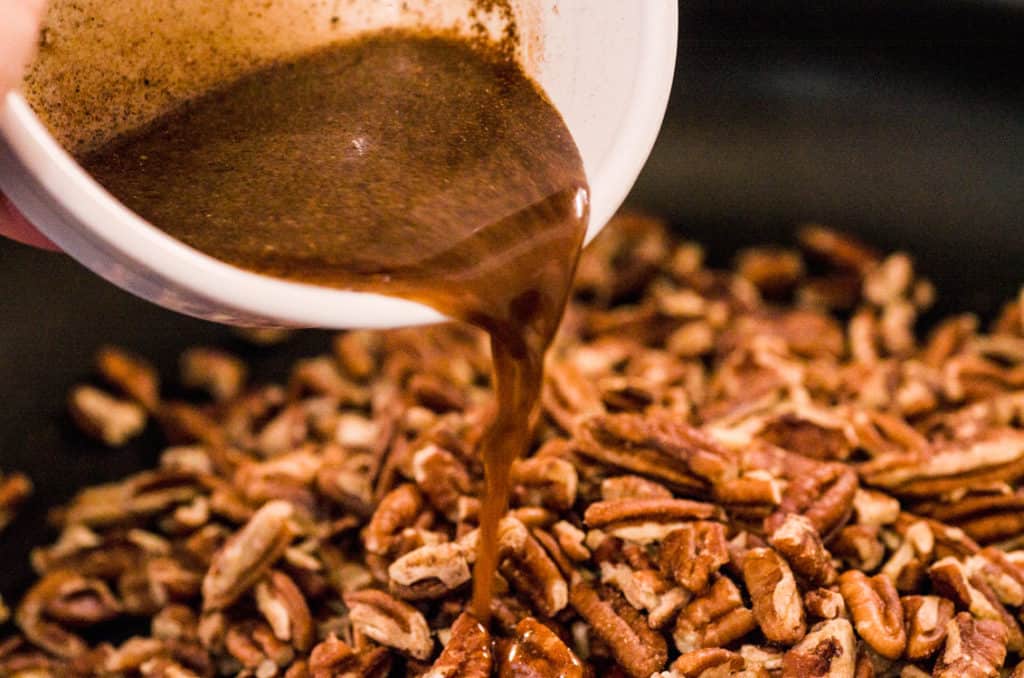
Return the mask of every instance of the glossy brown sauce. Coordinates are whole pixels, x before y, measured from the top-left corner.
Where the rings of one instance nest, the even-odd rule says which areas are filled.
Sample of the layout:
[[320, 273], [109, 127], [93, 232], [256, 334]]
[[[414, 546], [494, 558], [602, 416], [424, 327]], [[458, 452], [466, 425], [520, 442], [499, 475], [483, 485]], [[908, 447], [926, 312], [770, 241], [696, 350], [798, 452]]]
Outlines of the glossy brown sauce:
[[563, 313], [588, 217], [587, 183], [578, 150], [559, 113], [519, 67], [496, 52], [454, 39], [383, 32], [266, 69], [190, 103], [144, 130], [116, 140], [82, 160], [87, 170], [126, 205], [169, 234], [218, 259], [265, 275], [333, 287], [378, 292], [419, 301], [486, 330], [492, 341], [497, 413], [481, 445], [487, 483], [480, 518], [481, 540], [474, 576], [474, 613], [487, 619], [497, 563], [497, 524], [508, 508], [510, 466], [527, 446], [542, 380], [544, 356]]

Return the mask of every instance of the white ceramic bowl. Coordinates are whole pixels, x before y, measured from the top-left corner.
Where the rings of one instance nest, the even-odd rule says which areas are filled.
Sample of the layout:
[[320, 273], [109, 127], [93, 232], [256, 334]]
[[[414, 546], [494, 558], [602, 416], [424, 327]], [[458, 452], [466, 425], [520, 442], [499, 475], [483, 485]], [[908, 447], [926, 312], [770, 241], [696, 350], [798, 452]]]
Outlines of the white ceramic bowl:
[[[135, 98], [134, 105], [149, 96], [122, 84], [137, 82], [161, 51], [166, 59], [171, 32], [202, 38], [201, 30], [219, 31], [218, 22], [232, 21], [239, 53], [221, 57], [222, 50], [205, 50], [203, 38], [179, 45], [188, 64], [207, 63], [196, 59], [268, 58], [338, 39], [336, 3], [329, 0], [288, 0], [254, 20], [244, 5], [269, 5], [255, 0], [194, 0], [172, 3], [150, 3], [138, 0], [51, 0], [48, 34], [39, 61], [65, 59], [56, 67], [36, 69], [24, 90], [35, 95], [9, 94], [0, 112], [0, 188], [39, 230], [74, 258], [108, 280], [137, 295], [171, 309], [202, 318], [235, 324], [333, 328], [366, 327], [381, 328], [435, 322], [443, 318], [429, 307], [387, 296], [327, 289], [254, 274], [215, 260], [169, 237], [123, 206], [85, 173], [60, 142], [89, 121], [85, 117], [58, 132], [61, 119], [52, 115], [47, 127], [25, 99], [49, 97], [74, 114], [72, 88], [93, 88], [111, 100]], [[618, 209], [642, 168], [661, 125], [674, 72], [677, 31], [677, 0], [512, 0], [526, 70], [538, 80], [563, 115], [580, 148], [592, 190], [589, 242]], [[422, 12], [410, 19], [395, 0], [367, 0], [359, 17], [359, 2], [350, 2], [340, 23], [350, 33], [400, 23], [464, 27], [463, 7], [474, 0], [422, 0]], [[93, 56], [61, 55], [60, 47], [85, 52], [78, 44], [97, 46]], [[204, 69], [184, 67], [176, 72], [199, 76]], [[85, 17], [91, 3], [101, 18]], [[164, 5], [175, 8], [175, 14], [158, 15]], [[254, 56], [253, 44], [265, 52]], [[243, 14], [251, 25], [237, 21]]]

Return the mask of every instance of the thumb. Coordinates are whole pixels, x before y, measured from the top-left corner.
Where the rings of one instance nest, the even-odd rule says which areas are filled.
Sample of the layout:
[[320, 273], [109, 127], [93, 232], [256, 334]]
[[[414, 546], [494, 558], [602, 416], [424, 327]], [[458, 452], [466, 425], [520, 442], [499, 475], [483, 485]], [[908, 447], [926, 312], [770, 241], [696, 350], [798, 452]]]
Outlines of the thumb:
[[37, 36], [46, 0], [0, 0], [0, 17], [4, 17], [0, 24], [0, 97], [21, 82], [26, 65], [33, 55], [37, 40]]

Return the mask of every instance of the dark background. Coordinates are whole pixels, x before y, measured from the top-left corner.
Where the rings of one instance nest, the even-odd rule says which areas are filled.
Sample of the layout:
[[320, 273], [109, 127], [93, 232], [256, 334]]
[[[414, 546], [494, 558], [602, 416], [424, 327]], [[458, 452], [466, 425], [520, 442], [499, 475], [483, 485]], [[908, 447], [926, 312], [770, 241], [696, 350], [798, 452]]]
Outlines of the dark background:
[[[849, 229], [883, 248], [907, 247], [938, 284], [941, 311], [977, 310], [988, 316], [1024, 282], [1019, 266], [1024, 250], [1019, 221], [1024, 215], [1024, 86], [1021, 65], [1024, 7], [1008, 2], [898, 2], [811, 2], [751, 0], [683, 1], [679, 61], [670, 109], [659, 142], [629, 202], [668, 219], [683, 233], [708, 245], [712, 259], [725, 263], [739, 246], [766, 241], [789, 242], [795, 225], [814, 220]], [[11, 603], [30, 579], [26, 548], [53, 539], [44, 514], [83, 485], [111, 480], [154, 462], [160, 443], [154, 431], [124, 450], [108, 451], [80, 437], [68, 423], [62, 402], [69, 386], [90, 376], [92, 356], [99, 345], [112, 341], [152, 358], [165, 375], [173, 374], [177, 353], [193, 343], [224, 345], [252, 360], [257, 379], [280, 379], [292, 359], [326, 348], [326, 334], [307, 331], [283, 347], [257, 350], [237, 342], [224, 328], [172, 314], [127, 295], [65, 258], [0, 241], [0, 469], [28, 471], [38, 491], [0, 538], [0, 590]]]

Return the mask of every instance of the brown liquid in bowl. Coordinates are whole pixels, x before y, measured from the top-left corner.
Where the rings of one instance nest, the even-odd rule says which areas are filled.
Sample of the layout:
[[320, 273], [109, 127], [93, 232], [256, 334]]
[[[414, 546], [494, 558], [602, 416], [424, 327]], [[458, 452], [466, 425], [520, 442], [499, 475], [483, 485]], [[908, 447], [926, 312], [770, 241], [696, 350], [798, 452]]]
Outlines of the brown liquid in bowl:
[[508, 507], [510, 465], [528, 444], [530, 421], [537, 407], [545, 353], [562, 316], [588, 218], [588, 188], [579, 152], [559, 113], [520, 68], [497, 52], [454, 39], [398, 33], [381, 33], [265, 69], [190, 103], [139, 132], [118, 139], [81, 160], [88, 171], [126, 205], [164, 231], [203, 252], [236, 266], [275, 277], [338, 288], [372, 291], [419, 301], [486, 330], [491, 336], [498, 410], [481, 448], [486, 470], [486, 491], [480, 517], [481, 537], [474, 578], [474, 612], [487, 618], [497, 561], [497, 526]]

